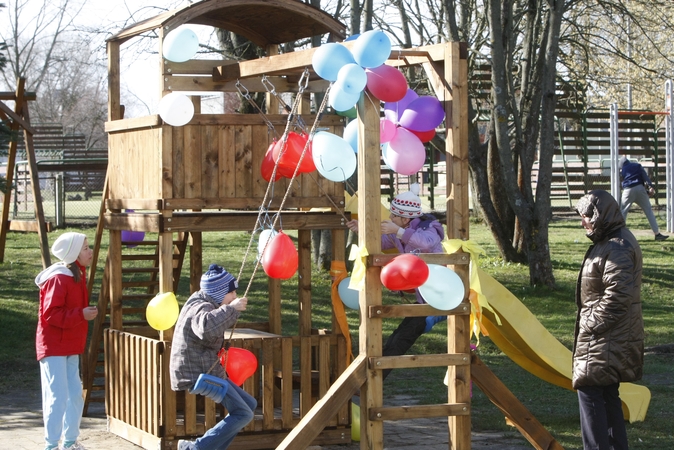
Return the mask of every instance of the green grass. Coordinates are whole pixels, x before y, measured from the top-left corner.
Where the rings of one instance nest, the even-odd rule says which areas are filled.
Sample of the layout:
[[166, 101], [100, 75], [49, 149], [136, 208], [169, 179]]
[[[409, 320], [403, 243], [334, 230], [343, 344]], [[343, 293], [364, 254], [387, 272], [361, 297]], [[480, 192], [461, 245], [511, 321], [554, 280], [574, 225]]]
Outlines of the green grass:
[[[557, 284], [555, 289], [529, 286], [528, 267], [504, 262], [500, 259], [490, 233], [479, 223], [471, 223], [471, 238], [485, 249], [486, 254], [479, 265], [516, 295], [554, 336], [568, 348], [572, 345], [575, 311], [574, 296], [576, 279], [581, 261], [589, 243], [577, 219], [570, 220], [554, 219], [550, 228], [550, 246]], [[34, 337], [39, 293], [33, 281], [41, 267], [37, 235], [12, 233], [8, 235], [4, 262], [0, 266], [0, 389], [39, 388], [39, 371], [35, 360]], [[574, 393], [545, 382], [523, 370], [502, 353], [488, 338], [483, 337], [478, 350], [481, 358], [489, 367], [566, 449], [581, 449], [577, 400]], [[655, 242], [643, 214], [635, 210], [628, 218], [628, 224], [634, 231], [642, 247], [644, 258], [642, 295], [647, 347], [674, 343], [674, 301], [671, 294], [674, 283], [674, 266], [671, 258], [674, 241]], [[671, 402], [674, 397], [674, 354], [647, 353], [644, 379], [640, 383], [651, 389], [652, 397], [646, 421], [627, 425], [631, 449], [674, 448], [674, 438], [671, 428], [674, 418]], [[397, 395], [407, 395], [422, 404], [446, 403], [446, 388], [442, 383], [445, 372], [442, 368], [419, 370], [397, 370], [386, 380], [384, 399]], [[251, 235], [242, 233], [205, 233], [203, 237], [203, 263], [218, 262], [237, 275]], [[472, 424], [474, 431], [514, 431], [505, 422], [503, 416], [478, 388], [474, 388], [472, 400]], [[314, 269], [312, 276], [313, 328], [330, 328], [330, 274]], [[267, 280], [260, 270], [251, 284], [249, 308], [241, 319], [245, 321], [265, 321], [267, 317], [266, 298]], [[297, 328], [297, 277], [282, 284], [282, 319], [284, 334], [295, 335]], [[412, 351], [418, 353], [438, 353], [446, 351], [446, 323], [440, 323], [428, 334], [419, 339]], [[251, 277], [256, 248], [254, 243], [241, 279], [239, 294], [244, 292]], [[359, 317], [356, 311], [348, 309], [347, 314], [357, 351]], [[181, 304], [189, 295], [189, 282], [185, 266], [177, 295]], [[397, 320], [383, 322], [385, 337], [396, 328]], [[384, 303], [400, 302], [394, 295], [385, 294]], [[141, 247], [124, 251], [143, 252]], [[89, 237], [93, 236], [93, 230], [85, 230]], [[100, 281], [102, 266], [97, 274]]]

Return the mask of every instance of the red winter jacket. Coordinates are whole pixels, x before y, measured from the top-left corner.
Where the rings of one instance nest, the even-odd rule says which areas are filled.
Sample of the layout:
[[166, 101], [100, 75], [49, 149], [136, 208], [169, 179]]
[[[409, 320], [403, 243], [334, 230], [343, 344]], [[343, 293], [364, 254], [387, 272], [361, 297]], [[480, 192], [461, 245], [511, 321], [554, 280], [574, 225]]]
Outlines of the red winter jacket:
[[83, 309], [88, 306], [88, 293], [84, 267], [75, 262], [80, 269], [82, 274], [80, 282], [76, 283], [69, 269], [60, 263], [55, 264], [44, 270], [36, 277], [35, 282], [40, 288], [40, 303], [36, 336], [36, 344], [37, 360], [50, 356], [66, 356], [83, 354], [85, 347], [88, 328], [88, 323], [84, 318]]

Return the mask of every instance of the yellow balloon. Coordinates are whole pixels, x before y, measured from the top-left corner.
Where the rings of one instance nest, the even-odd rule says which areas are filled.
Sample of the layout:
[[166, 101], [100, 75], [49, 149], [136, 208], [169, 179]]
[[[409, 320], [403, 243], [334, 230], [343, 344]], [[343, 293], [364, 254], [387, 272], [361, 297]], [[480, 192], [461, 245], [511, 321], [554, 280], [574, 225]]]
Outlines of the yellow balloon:
[[360, 406], [352, 402], [351, 405], [352, 418], [351, 431], [351, 435], [352, 441], [360, 441]]
[[179, 306], [175, 295], [171, 292], [157, 294], [148, 304], [146, 310], [146, 317], [148, 322], [151, 327], [159, 331], [167, 330], [172, 327], [176, 323], [179, 313]]

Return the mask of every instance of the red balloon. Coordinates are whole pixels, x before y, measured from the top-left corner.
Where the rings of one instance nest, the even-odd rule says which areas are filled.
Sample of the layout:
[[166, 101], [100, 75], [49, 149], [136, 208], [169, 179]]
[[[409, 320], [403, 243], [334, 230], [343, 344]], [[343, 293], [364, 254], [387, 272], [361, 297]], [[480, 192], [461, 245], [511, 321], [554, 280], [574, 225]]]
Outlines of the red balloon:
[[261, 263], [266, 274], [271, 278], [284, 279], [288, 279], [292, 277], [298, 269], [298, 253], [290, 237], [280, 230], [268, 243], [261, 260]]
[[404, 75], [397, 68], [383, 64], [378, 67], [370, 69], [366, 69], [367, 81], [367, 89], [377, 98], [385, 102], [396, 102], [404, 98], [408, 89], [408, 85]]
[[[306, 145], [308, 139], [307, 135], [294, 132], [289, 132], [284, 146], [283, 138], [274, 144], [273, 151], [273, 159], [278, 162], [279, 167], [284, 169], [283, 175], [291, 178], [298, 163]], [[305, 154], [299, 169], [299, 173], [309, 173], [316, 170], [311, 151], [311, 146], [309, 146]], [[285, 174], [290, 172], [290, 176]]]
[[387, 288], [394, 291], [403, 291], [417, 288], [425, 283], [429, 276], [430, 272], [427, 263], [417, 256], [412, 254], [404, 254], [397, 256], [381, 269], [380, 278], [383, 285]]
[[423, 131], [407, 130], [409, 131], [415, 135], [420, 139], [422, 143], [426, 143], [431, 141], [432, 140], [436, 133], [435, 129], [427, 131]]
[[230, 380], [238, 386], [241, 386], [247, 378], [254, 374], [258, 366], [257, 359], [253, 353], [245, 349], [235, 347], [231, 347], [227, 350], [219, 353], [221, 365], [224, 367]]
[[[275, 140], [269, 147], [262, 162], [260, 167], [261, 175], [267, 182], [270, 182], [272, 174], [274, 169], [275, 163], [273, 156], [273, 149], [276, 144]], [[283, 176], [277, 168], [276, 175], [274, 181], [277, 181]]]

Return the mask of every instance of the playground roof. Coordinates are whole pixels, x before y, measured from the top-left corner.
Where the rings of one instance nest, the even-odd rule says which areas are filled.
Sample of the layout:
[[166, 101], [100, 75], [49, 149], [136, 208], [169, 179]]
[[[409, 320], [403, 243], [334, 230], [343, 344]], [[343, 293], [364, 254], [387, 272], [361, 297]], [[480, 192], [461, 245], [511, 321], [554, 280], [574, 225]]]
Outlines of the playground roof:
[[343, 40], [347, 29], [344, 25], [325, 12], [299, 0], [204, 0], [175, 10], [169, 11], [137, 23], [122, 30], [107, 40], [121, 43], [142, 33], [162, 27], [171, 30], [183, 24], [193, 24], [206, 25], [234, 32], [262, 47], [289, 42], [314, 36], [330, 33], [337, 40]]

